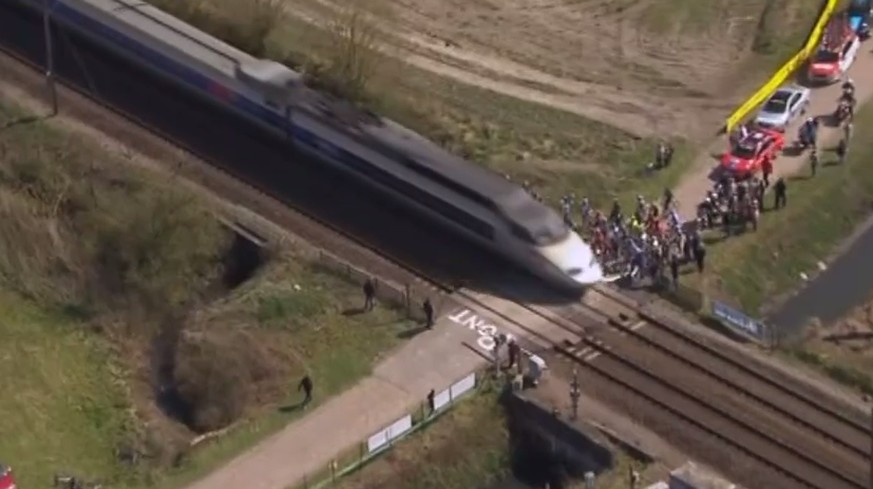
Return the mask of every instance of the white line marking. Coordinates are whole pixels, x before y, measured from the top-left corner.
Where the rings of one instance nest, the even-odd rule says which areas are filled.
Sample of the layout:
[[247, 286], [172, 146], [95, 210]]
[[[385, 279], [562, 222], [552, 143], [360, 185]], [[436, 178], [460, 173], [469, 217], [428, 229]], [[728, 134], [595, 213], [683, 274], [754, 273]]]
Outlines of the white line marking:
[[640, 321], [632, 326], [630, 329], [633, 331], [635, 331], [643, 327], [647, 324], [645, 321]]
[[589, 362], [593, 361], [595, 359], [601, 355], [600, 351], [595, 351], [590, 354], [585, 357], [584, 356], [584, 361]]

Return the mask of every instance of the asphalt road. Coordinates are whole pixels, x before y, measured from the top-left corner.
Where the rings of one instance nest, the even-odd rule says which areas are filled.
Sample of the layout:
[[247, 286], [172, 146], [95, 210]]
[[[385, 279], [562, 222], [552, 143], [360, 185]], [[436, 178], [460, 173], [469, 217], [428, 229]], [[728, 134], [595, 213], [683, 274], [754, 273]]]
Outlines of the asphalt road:
[[826, 269], [795, 295], [791, 297], [776, 311], [767, 318], [768, 323], [772, 324], [784, 335], [799, 334], [810, 319], [817, 318], [825, 325], [841, 318], [852, 309], [868, 301], [873, 290], [873, 218], [870, 218], [859, 236], [851, 242], [847, 250], [838, 256]]

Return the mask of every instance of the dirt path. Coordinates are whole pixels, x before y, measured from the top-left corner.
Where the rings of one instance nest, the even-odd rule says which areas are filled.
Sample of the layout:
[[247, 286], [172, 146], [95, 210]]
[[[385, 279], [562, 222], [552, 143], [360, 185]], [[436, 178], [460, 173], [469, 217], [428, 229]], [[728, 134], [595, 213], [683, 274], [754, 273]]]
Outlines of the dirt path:
[[[606, 123], [638, 136], [678, 135], [696, 137], [714, 131], [720, 122], [719, 115], [729, 109], [732, 102], [721, 97], [721, 80], [728, 69], [724, 60], [733, 60], [722, 35], [703, 35], [692, 41], [680, 41], [677, 35], [665, 40], [636, 30], [633, 26], [651, 0], [641, 0], [621, 9], [601, 0], [583, 0], [582, 5], [526, 0], [513, 0], [495, 10], [480, 1], [443, 3], [428, 0], [393, 3], [397, 18], [390, 23], [376, 21], [385, 39], [385, 52], [415, 67], [467, 84], [476, 86], [509, 96], [563, 110]], [[289, 14], [310, 23], [324, 25], [337, 5], [331, 0], [312, 0], [313, 4], [297, 1], [289, 4]]]
[[[720, 138], [709, 146], [696, 160], [692, 169], [674, 190], [674, 195], [678, 199], [680, 215], [687, 220], [695, 217], [697, 204], [701, 201], [707, 190], [712, 189], [713, 181], [710, 177], [714, 169], [719, 168], [716, 156], [720, 157], [727, 147], [726, 138]], [[853, 66], [850, 70], [850, 74], [856, 85], [856, 95], [860, 104], [867, 102], [873, 95], [873, 53], [871, 49], [872, 44], [868, 42], [863, 45]], [[831, 114], [836, 107], [837, 101], [841, 93], [841, 83], [813, 89], [808, 116]], [[809, 153], [805, 152], [795, 156], [784, 154], [779, 156], [774, 164], [774, 173], [775, 177], [786, 176], [809, 171]], [[819, 136], [820, 146], [827, 150], [836, 145], [842, 136], [839, 128], [823, 127]], [[796, 121], [786, 132], [787, 146], [795, 139], [800, 120]], [[825, 150], [822, 155], [824, 162], [831, 158], [831, 154]], [[789, 182], [788, 191], [790, 201], [791, 188]]]

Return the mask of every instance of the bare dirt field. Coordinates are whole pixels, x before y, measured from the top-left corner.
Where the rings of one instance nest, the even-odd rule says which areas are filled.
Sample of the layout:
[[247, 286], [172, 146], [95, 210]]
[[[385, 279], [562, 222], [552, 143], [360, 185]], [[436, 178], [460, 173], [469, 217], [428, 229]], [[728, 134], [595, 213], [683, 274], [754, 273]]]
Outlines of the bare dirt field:
[[[354, 2], [377, 13], [387, 44], [392, 45], [394, 54], [411, 65], [453, 79], [519, 98], [557, 107], [603, 122], [637, 135], [702, 135], [715, 130], [738, 99], [762, 78], [762, 74], [798, 48], [817, 15], [818, 1], [800, 0], [784, 4], [767, 0], [715, 1], [666, 0], [398, 0], [387, 6], [363, 0]], [[287, 0], [289, 14], [317, 23], [328, 23], [338, 8], [348, 8], [349, 3], [332, 0]]]

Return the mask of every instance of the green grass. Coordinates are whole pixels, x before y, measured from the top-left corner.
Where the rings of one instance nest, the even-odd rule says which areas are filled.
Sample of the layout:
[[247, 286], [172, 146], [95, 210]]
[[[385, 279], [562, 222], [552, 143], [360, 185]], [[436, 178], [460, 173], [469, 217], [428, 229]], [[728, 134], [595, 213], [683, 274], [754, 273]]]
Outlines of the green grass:
[[[806, 179], [805, 175], [787, 179], [789, 205], [781, 211], [765, 213], [762, 217], [758, 232], [730, 238], [711, 246], [707, 258], [707, 291], [714, 294], [725, 294], [753, 314], [770, 301], [802, 284], [800, 272], [813, 273], [819, 261], [826, 260], [841, 242], [853, 232], [859, 223], [869, 216], [870, 204], [873, 200], [873, 169], [868, 161], [873, 152], [873, 138], [862, 131], [857, 131], [851, 144], [849, 156], [844, 166], [824, 166], [816, 178]], [[873, 124], [873, 107], [865, 106], [856, 114], [856, 127], [864, 128]], [[829, 151], [823, 154], [824, 164], [836, 159]], [[695, 285], [696, 276], [688, 276], [689, 283]], [[772, 196], [767, 196], [767, 206], [772, 205]]]
[[[852, 358], [852, 355], [841, 355], [837, 352], [826, 353], [818, 352], [803, 345], [785, 349], [785, 353], [792, 359], [821, 371], [834, 381], [868, 396], [873, 396], [873, 377], [870, 373], [869, 366], [869, 359]], [[838, 357], [832, 354], [837, 353]]]
[[378, 488], [383, 489], [405, 489], [411, 487], [418, 489], [467, 489], [485, 487], [506, 477], [509, 473], [510, 453], [508, 432], [506, 426], [506, 416], [495, 391], [486, 389], [461, 402], [435, 423], [401, 441], [389, 452], [336, 483], [333, 487], [344, 489]]
[[[56, 471], [107, 482], [113, 487], [175, 486], [200, 475], [301, 415], [298, 411], [280, 412], [278, 408], [298, 401], [296, 385], [305, 371], [314, 378], [318, 403], [370, 373], [373, 364], [403, 340], [401, 333], [412, 326], [397, 312], [383, 307], [364, 315], [350, 315], [345, 312], [361, 305], [360, 285], [320, 264], [312, 251], [291, 247], [274, 250], [264, 267], [248, 282], [228, 293], [218, 283], [230, 237], [201, 198], [181, 191], [170, 179], [128, 166], [88, 138], [44, 120], [31, 119], [24, 109], [0, 103], [0, 125], [19, 120], [0, 133], [0, 330], [0, 375], [6, 388], [0, 402], [0, 457], [15, 469], [23, 487], [46, 487]], [[158, 411], [153, 402], [151, 340], [170, 327], [184, 332], [175, 356], [177, 380], [187, 386], [188, 400], [196, 399], [202, 423], [222, 425], [241, 418], [241, 425], [224, 437], [192, 452], [185, 448], [193, 434]], [[115, 448], [134, 449], [139, 455], [138, 465], [129, 468], [116, 459]]]
[[313, 408], [370, 373], [373, 366], [401, 341], [400, 334], [413, 326], [392, 310], [380, 307], [365, 315], [344, 315], [343, 311], [360, 307], [360, 294], [358, 286], [316, 264], [289, 255], [280, 259], [258, 277], [234, 293], [228, 300], [209, 310], [202, 328], [207, 329], [246, 326], [255, 327], [261, 342], [269, 342], [286, 354], [282, 358], [285, 382], [277, 399], [247, 418], [244, 423], [216, 441], [207, 443], [187, 457], [183, 466], [154, 475], [153, 483], [158, 487], [179, 487], [198, 478], [302, 415], [302, 411], [281, 412], [278, 407], [296, 405], [302, 396], [296, 390], [298, 381], [307, 370], [313, 379], [317, 393]]
[[130, 437], [133, 421], [125, 391], [125, 372], [118, 364], [106, 341], [80, 323], [75, 322], [61, 314], [48, 312], [18, 295], [0, 290], [0, 335], [2, 342], [0, 353], [0, 378], [3, 384], [3, 394], [0, 398], [0, 450], [4, 463], [12, 466], [20, 487], [50, 487], [55, 473], [68, 471], [110, 478], [119, 474], [121, 468], [115, 458], [114, 449]]

